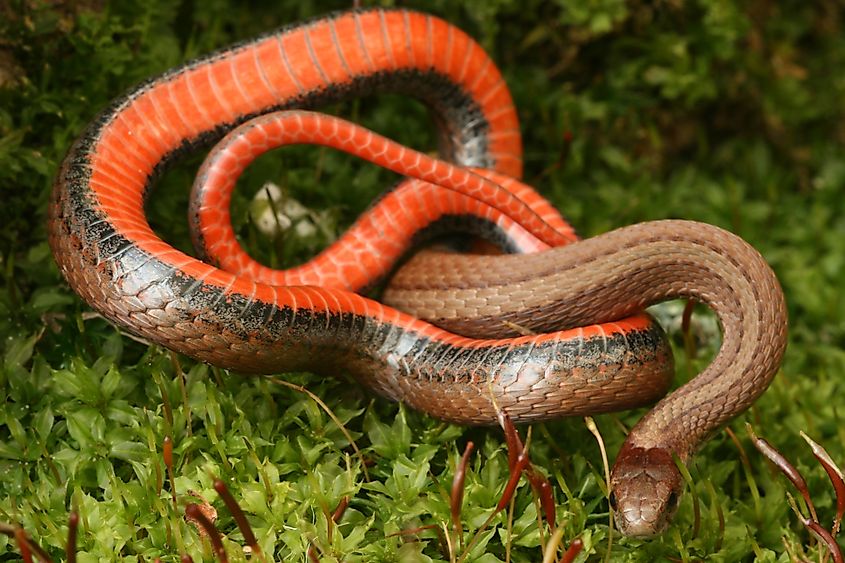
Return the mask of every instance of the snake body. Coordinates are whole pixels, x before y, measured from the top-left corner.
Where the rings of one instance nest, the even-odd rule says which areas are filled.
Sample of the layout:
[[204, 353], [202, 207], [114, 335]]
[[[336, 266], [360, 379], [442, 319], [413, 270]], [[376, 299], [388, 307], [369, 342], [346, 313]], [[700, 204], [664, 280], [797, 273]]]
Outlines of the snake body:
[[[666, 391], [672, 377], [671, 355], [659, 328], [638, 310], [656, 301], [686, 296], [706, 303], [717, 313], [725, 335], [717, 357], [701, 374], [659, 402], [631, 432], [614, 465], [611, 498], [623, 533], [648, 536], [663, 531], [683, 486], [672, 456], [687, 459], [711, 432], [751, 404], [769, 385], [784, 352], [786, 318], [783, 296], [775, 276], [759, 254], [739, 238], [717, 228], [685, 221], [665, 221], [631, 226], [574, 244], [556, 216], [527, 191], [523, 199], [479, 174], [432, 160], [425, 165], [409, 151], [383, 153], [412, 175], [462, 193], [463, 211], [447, 210], [443, 216], [490, 208], [519, 219], [520, 227], [549, 248], [531, 254], [490, 257], [438, 257], [438, 271], [407, 264], [392, 282], [390, 296], [405, 309], [469, 334], [510, 317], [511, 302], [537, 316], [541, 305], [567, 330], [509, 338], [479, 339], [461, 336], [342, 288], [346, 280], [325, 285], [272, 285], [204, 263], [173, 248], [154, 234], [144, 216], [143, 202], [155, 174], [172, 158], [245, 122], [254, 131], [271, 130], [276, 117], [255, 117], [282, 108], [306, 107], [362, 93], [387, 90], [408, 93], [430, 105], [443, 127], [443, 154], [455, 163], [517, 177], [521, 174], [521, 146], [514, 106], [500, 73], [479, 46], [458, 29], [432, 16], [401, 10], [370, 10], [338, 14], [291, 27], [200, 59], [135, 88], [99, 116], [72, 147], [57, 177], [50, 210], [50, 244], [60, 269], [75, 291], [106, 317], [134, 333], [195, 358], [228, 368], [265, 373], [289, 370], [348, 371], [372, 390], [443, 419], [466, 424], [493, 424], [501, 408], [518, 422], [608, 411], [654, 401]], [[325, 121], [294, 113], [307, 124], [298, 132], [324, 139], [331, 136]]]

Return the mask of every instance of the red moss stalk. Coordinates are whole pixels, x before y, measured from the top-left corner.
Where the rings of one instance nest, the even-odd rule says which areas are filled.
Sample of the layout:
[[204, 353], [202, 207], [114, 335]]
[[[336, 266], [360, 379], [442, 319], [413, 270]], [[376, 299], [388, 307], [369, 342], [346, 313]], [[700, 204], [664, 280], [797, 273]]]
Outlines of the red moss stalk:
[[76, 563], [76, 556], [77, 548], [76, 548], [79, 519], [79, 514], [75, 511], [71, 511], [68, 520], [68, 537], [66, 547], [66, 559], [67, 563]]
[[578, 555], [579, 555], [583, 548], [583, 542], [580, 538], [576, 538], [570, 545], [558, 563], [572, 563]]
[[809, 490], [805, 480], [801, 474], [783, 455], [764, 439], [757, 436], [750, 424], [746, 423], [746, 427], [749, 434], [755, 447], [777, 467], [792, 483], [801, 494], [807, 504], [811, 514], [813, 521], [818, 522], [817, 513], [810, 497]]
[[26, 563], [33, 563], [33, 561], [29, 542], [25, 532], [22, 528], [16, 527], [14, 531], [14, 536], [23, 561]]
[[170, 436], [165, 436], [162, 446], [163, 450], [163, 459], [166, 467], [171, 489], [172, 499], [174, 509], [177, 505], [177, 500], [175, 488], [174, 468], [173, 457], [173, 442]]
[[519, 480], [529, 461], [528, 455], [523, 452], [518, 455], [514, 469], [512, 469], [509, 480], [496, 507], [496, 512], [501, 511], [504, 507], [508, 505], [514, 494]]
[[461, 514], [465, 484], [466, 469], [468, 464], [469, 459], [474, 449], [474, 443], [470, 441], [466, 445], [465, 450], [456, 468], [451, 488], [450, 503], [451, 515], [453, 527], [456, 532], [462, 532]]
[[828, 475], [835, 490], [837, 499], [837, 510], [831, 532], [834, 537], [838, 534], [845, 511], [845, 479], [841, 470], [828, 453], [823, 447], [807, 436], [804, 432], [800, 432], [801, 435], [810, 446], [815, 457], [824, 468]]
[[233, 497], [223, 481], [218, 478], [214, 480], [213, 486], [215, 490], [222, 499], [235, 520], [243, 536], [246, 543], [252, 550], [255, 555], [264, 561], [263, 554], [251, 527], [244, 513], [239, 504]]
[[228, 563], [228, 557], [222, 542], [222, 538], [219, 532], [211, 521], [205, 515], [199, 505], [191, 503], [185, 507], [185, 513], [188, 518], [198, 523], [205, 531], [209, 537], [215, 552], [219, 560], [224, 563]]

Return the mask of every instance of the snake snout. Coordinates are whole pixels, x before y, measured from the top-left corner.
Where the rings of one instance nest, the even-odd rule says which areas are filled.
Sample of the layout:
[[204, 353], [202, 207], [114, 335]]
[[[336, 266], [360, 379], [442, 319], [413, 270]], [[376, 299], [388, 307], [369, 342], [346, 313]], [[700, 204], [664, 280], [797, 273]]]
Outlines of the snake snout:
[[630, 447], [625, 445], [620, 453], [615, 464], [611, 481], [610, 506], [614, 510], [617, 527], [626, 536], [638, 538], [649, 538], [663, 533], [677, 510], [683, 489], [684, 482], [670, 452], [661, 448], [646, 448]]

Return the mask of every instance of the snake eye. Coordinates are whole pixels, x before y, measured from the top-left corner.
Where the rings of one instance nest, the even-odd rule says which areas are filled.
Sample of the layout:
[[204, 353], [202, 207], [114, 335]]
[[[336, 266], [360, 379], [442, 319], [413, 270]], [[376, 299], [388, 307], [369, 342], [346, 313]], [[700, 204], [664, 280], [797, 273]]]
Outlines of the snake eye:
[[608, 499], [611, 508], [615, 511], [617, 510], [617, 501], [616, 497], [615, 492], [612, 491], [609, 496]]
[[670, 511], [676, 507], [678, 499], [677, 495], [674, 491], [672, 492], [671, 492], [667, 500], [667, 507]]

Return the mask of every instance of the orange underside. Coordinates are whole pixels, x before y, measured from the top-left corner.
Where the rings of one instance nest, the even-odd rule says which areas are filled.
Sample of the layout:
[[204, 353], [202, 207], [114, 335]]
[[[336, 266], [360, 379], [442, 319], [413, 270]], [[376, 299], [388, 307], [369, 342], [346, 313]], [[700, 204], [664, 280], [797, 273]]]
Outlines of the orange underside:
[[[378, 71], [402, 69], [439, 72], [466, 91], [478, 104], [489, 125], [489, 150], [499, 172], [517, 178], [521, 175], [521, 147], [516, 113], [502, 77], [483, 51], [463, 33], [439, 19], [412, 13], [350, 13], [283, 33], [227, 53], [157, 83], [140, 93], [104, 127], [91, 157], [90, 185], [101, 210], [118, 232], [142, 250], [208, 284], [283, 307], [309, 308], [379, 317], [435, 339], [468, 345], [489, 345], [490, 341], [476, 341], [457, 336], [347, 291], [315, 287], [284, 287], [261, 284], [216, 268], [177, 251], [154, 234], [144, 216], [142, 196], [149, 177], [157, 163], [186, 139], [192, 139], [222, 123], [231, 123], [243, 116], [331, 85], [342, 86], [356, 77]], [[645, 328], [650, 321], [643, 315], [620, 322], [546, 335], [540, 339], [599, 336]], [[515, 345], [538, 337], [523, 337], [505, 341]], [[550, 218], [558, 217], [553, 210], [546, 212]], [[533, 192], [524, 197], [541, 199]]]

